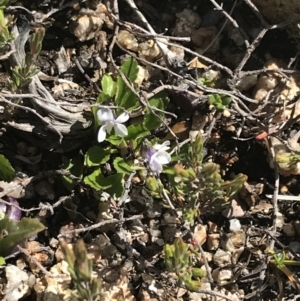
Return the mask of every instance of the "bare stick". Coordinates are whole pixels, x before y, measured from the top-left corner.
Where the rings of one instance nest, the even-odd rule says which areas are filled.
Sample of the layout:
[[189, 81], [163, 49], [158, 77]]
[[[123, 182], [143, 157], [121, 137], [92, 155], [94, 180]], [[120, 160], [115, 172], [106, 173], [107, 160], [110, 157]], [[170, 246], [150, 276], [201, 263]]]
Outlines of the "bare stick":
[[[7, 100], [3, 97], [0, 94], [0, 100], [14, 107], [16, 107], [25, 111], [28, 111], [32, 113], [38, 117], [39, 119], [43, 121], [43, 123], [47, 124], [48, 127], [58, 134], [59, 138], [59, 142], [61, 142], [63, 138], [63, 136], [60, 131], [55, 128], [54, 126], [38, 113], [33, 109], [20, 105], [17, 104], [11, 101]], [[18, 96], [16, 93], [15, 97], [17, 98]]]
[[134, 11], [139, 17], [140, 19], [149, 31], [153, 36], [156, 36], [155, 40], [162, 53], [163, 58], [165, 61], [168, 67], [172, 67], [180, 61], [180, 59], [183, 61], [180, 56], [179, 56], [175, 53], [169, 50], [167, 46], [163, 43], [162, 44], [161, 39], [158, 38], [156, 33], [152, 27], [148, 22], [147, 20], [139, 10], [137, 6], [135, 4], [133, 0], [125, 0], [127, 3]]
[[58, 235], [58, 237], [63, 237], [64, 235], [71, 234], [78, 234], [80, 233], [94, 230], [108, 224], [117, 224], [126, 222], [131, 220], [142, 219], [143, 217], [143, 215], [135, 215], [128, 218], [126, 218], [122, 220], [114, 218], [115, 219], [105, 220], [91, 226], [73, 230], [64, 232], [63, 234]]

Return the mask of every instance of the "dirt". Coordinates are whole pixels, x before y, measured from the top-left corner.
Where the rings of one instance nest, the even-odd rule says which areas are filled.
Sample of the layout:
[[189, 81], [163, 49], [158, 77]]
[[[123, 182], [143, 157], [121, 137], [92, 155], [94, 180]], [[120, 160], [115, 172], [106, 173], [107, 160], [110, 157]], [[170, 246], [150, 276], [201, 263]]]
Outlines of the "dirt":
[[[34, 65], [41, 73], [34, 75], [37, 79], [23, 85], [13, 91], [11, 70], [16, 64], [16, 58], [0, 59], [1, 115], [1, 151], [16, 172], [13, 181], [1, 182], [1, 201], [7, 201], [12, 186], [23, 216], [39, 220], [46, 229], [20, 243], [18, 248], [3, 256], [5, 261], [0, 270], [0, 293], [2, 300], [77, 300], [69, 294], [75, 289], [59, 241], [64, 239], [74, 250], [77, 240], [83, 239], [92, 264], [93, 277], [103, 281], [101, 292], [90, 300], [298, 300], [300, 295], [299, 244], [300, 226], [298, 156], [291, 166], [281, 160], [297, 155], [298, 140], [290, 143], [299, 130], [299, 104], [300, 86], [298, 56], [299, 33], [295, 35], [295, 24], [277, 22], [250, 6], [251, 1], [153, 1], [135, 1], [139, 14], [134, 12], [133, 1], [44, 1], [11, 2], [4, 11], [5, 16], [14, 18], [8, 29], [18, 28], [20, 33], [28, 24], [31, 36], [38, 28], [45, 28], [41, 51], [34, 59]], [[100, 125], [94, 118], [101, 91], [101, 80], [108, 74], [115, 80], [118, 76], [117, 69], [132, 56], [149, 74], [133, 86], [138, 105], [131, 111], [126, 126], [142, 124], [149, 109], [151, 93], [161, 89], [169, 100], [158, 125], [140, 140], [135, 137], [129, 142], [97, 141], [97, 135]], [[198, 131], [203, 137], [203, 164], [216, 163], [223, 181], [234, 181], [241, 173], [245, 180], [238, 192], [228, 198], [221, 210], [208, 198], [207, 204], [196, 203], [192, 223], [188, 223], [185, 213], [190, 195], [202, 192], [201, 179], [184, 195], [175, 192], [181, 182], [173, 187], [170, 169], [188, 167], [188, 157], [177, 157], [156, 176], [142, 153], [145, 138], [152, 143], [171, 141], [170, 151], [190, 146]], [[193, 289], [166, 265], [165, 245], [174, 243], [179, 236], [189, 248], [185, 251], [191, 258], [190, 266], [207, 271], [201, 285]], [[16, 297], [11, 293], [22, 284], [11, 282], [8, 266], [17, 267], [20, 274], [25, 271], [24, 290]], [[109, 152], [110, 159], [97, 158], [101, 163], [87, 164], [92, 146]], [[151, 178], [160, 179], [163, 188], [158, 195], [148, 190], [147, 180]], [[111, 189], [107, 180], [129, 166], [139, 166], [135, 173], [125, 171]], [[100, 171], [97, 179], [105, 178], [97, 190], [85, 179], [96, 169]], [[169, 58], [162, 55], [165, 43], [158, 44], [165, 35], [167, 43], [177, 44]], [[210, 95], [223, 101], [227, 95], [231, 102], [220, 107], [211, 101]], [[113, 95], [104, 104], [117, 112]], [[156, 33], [142, 22], [141, 13]], [[125, 165], [116, 165], [115, 159], [121, 157]], [[28, 40], [25, 45], [25, 53], [31, 52]], [[122, 41], [118, 33], [123, 30], [127, 30]], [[123, 193], [116, 198], [119, 187]], [[278, 147], [273, 138], [279, 138]], [[79, 29], [78, 25], [89, 24]]]

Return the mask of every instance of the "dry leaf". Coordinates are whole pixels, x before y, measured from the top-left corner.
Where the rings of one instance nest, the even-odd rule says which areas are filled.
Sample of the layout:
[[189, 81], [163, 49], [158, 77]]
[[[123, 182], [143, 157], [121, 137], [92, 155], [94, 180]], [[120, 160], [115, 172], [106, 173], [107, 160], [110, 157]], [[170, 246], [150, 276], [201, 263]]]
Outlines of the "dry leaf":
[[[184, 140], [188, 138], [191, 125], [191, 122], [189, 121], [181, 121], [183, 122], [179, 122], [172, 126], [171, 129], [176, 136], [178, 140]], [[175, 137], [170, 133], [169, 133], [161, 140], [164, 141], [171, 140], [175, 140]]]

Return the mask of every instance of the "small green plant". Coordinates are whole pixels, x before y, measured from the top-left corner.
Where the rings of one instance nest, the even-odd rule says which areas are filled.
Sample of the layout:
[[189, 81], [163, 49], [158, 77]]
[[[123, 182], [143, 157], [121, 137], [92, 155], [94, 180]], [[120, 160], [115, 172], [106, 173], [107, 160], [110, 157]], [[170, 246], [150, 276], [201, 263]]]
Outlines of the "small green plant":
[[284, 250], [279, 253], [274, 251], [275, 250], [270, 249], [268, 252], [272, 255], [273, 258], [269, 260], [270, 264], [271, 264], [284, 273], [292, 283], [296, 289], [300, 289], [300, 282], [297, 276], [293, 273], [291, 271], [287, 266], [288, 265], [294, 265], [299, 266], [300, 262], [295, 260], [290, 260], [286, 258], [286, 254]]
[[5, 55], [10, 49], [10, 43], [13, 39], [13, 35], [9, 30], [8, 25], [8, 21], [5, 19], [4, 10], [7, 5], [9, 1], [10, 0], [0, 0], [0, 55]]
[[209, 94], [208, 102], [209, 104], [215, 106], [216, 109], [222, 111], [230, 104], [231, 100], [231, 98], [229, 96], [216, 94], [211, 94], [210, 96]]
[[279, 163], [287, 163], [290, 168], [291, 168], [296, 165], [300, 162], [300, 154], [295, 152], [286, 152], [284, 153], [276, 154], [276, 161]]
[[201, 269], [194, 266], [193, 259], [193, 254], [200, 258], [200, 254], [199, 254], [194, 250], [190, 249], [188, 245], [180, 238], [176, 238], [173, 245], [167, 244], [164, 247], [165, 263], [168, 271], [176, 274], [177, 276], [179, 285], [183, 285], [188, 289], [194, 291], [198, 291], [201, 287], [201, 278], [205, 276], [205, 272]]
[[[115, 198], [121, 197], [124, 191], [124, 183], [130, 174], [138, 170], [145, 169], [142, 162], [136, 163], [139, 156], [138, 148], [144, 138], [150, 135], [152, 130], [160, 126], [162, 122], [157, 116], [164, 117], [164, 111], [168, 103], [168, 99], [165, 92], [158, 93], [148, 100], [149, 106], [158, 109], [156, 117], [149, 108], [144, 108], [144, 113], [139, 116], [139, 121], [126, 127], [125, 123], [130, 118], [130, 114], [138, 108], [142, 108], [139, 99], [126, 84], [120, 75], [115, 78], [107, 74], [102, 77], [101, 86], [102, 91], [97, 99], [97, 104], [101, 105], [100, 108], [94, 106], [93, 110], [95, 121], [95, 129], [98, 133], [98, 145], [94, 145], [89, 148], [85, 154], [84, 158], [73, 158], [63, 166], [74, 175], [82, 179], [88, 185], [97, 191], [105, 191]], [[134, 90], [138, 91], [138, 87], [133, 84], [137, 77], [138, 71], [138, 63], [133, 59], [129, 57], [122, 65], [120, 69], [132, 85]], [[75, 185], [72, 180], [65, 178], [64, 181], [68, 189], [72, 189]]]
[[16, 66], [11, 70], [12, 72], [10, 87], [13, 92], [19, 91], [25, 86], [29, 84], [33, 76], [39, 72], [35, 66], [35, 61], [42, 48], [42, 43], [45, 33], [45, 28], [37, 28], [34, 33], [30, 36], [29, 40], [30, 52], [26, 53], [24, 61], [22, 62], [20, 66]]
[[215, 87], [216, 81], [217, 80], [212, 78], [206, 77], [200, 77], [199, 79], [198, 77], [198, 82], [203, 85], [207, 87]]
[[92, 268], [93, 262], [87, 256], [87, 251], [84, 242], [80, 239], [75, 243], [74, 251], [70, 249], [66, 242], [62, 241], [60, 243], [62, 251], [64, 255], [65, 259], [69, 266], [68, 268], [75, 290], [73, 294], [76, 300], [83, 301], [93, 301], [100, 300], [101, 295], [102, 281], [98, 278], [92, 277]]
[[[224, 181], [221, 176], [219, 165], [211, 162], [203, 162], [203, 144], [202, 135], [199, 133], [195, 140], [191, 144], [186, 147], [181, 149], [178, 157], [179, 163], [172, 168], [167, 169], [166, 172], [169, 177], [169, 185], [168, 187], [169, 193], [173, 198], [181, 200], [185, 202], [184, 212], [185, 220], [192, 225], [196, 216], [204, 212], [218, 212], [224, 209], [230, 199], [234, 197], [247, 179], [247, 176], [240, 174], [236, 176], [236, 178], [231, 181]], [[152, 182], [152, 187], [156, 187], [155, 186]], [[156, 193], [159, 191], [154, 191], [152, 192]]]

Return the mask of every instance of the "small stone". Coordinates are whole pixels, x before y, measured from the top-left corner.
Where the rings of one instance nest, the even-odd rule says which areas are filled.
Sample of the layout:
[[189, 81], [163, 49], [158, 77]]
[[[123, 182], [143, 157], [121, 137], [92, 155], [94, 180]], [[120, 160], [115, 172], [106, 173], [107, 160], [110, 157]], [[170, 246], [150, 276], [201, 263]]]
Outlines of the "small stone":
[[250, 75], [243, 77], [238, 81], [236, 86], [238, 90], [242, 91], [246, 91], [253, 87], [257, 82], [257, 76], [256, 74], [254, 75]]
[[239, 231], [238, 231], [224, 235], [221, 240], [221, 245], [223, 249], [227, 251], [234, 252], [236, 249], [241, 247], [244, 246], [246, 239], [245, 231], [241, 230]]
[[165, 244], [164, 240], [160, 238], [159, 238], [154, 242], [159, 246], [164, 246]]
[[216, 223], [209, 221], [208, 224], [208, 232], [211, 233], [216, 233], [218, 229], [218, 225]]
[[21, 155], [26, 156], [28, 153], [28, 147], [26, 143], [24, 142], [20, 142], [16, 144], [17, 149], [17, 153]]
[[53, 237], [53, 238], [50, 239], [49, 244], [51, 247], [56, 249], [57, 248], [59, 244], [59, 240]]
[[39, 267], [35, 262], [37, 262], [44, 266], [50, 265], [53, 261], [53, 256], [43, 245], [36, 241], [30, 241], [26, 243], [27, 252], [31, 255], [29, 256], [32, 257], [36, 260], [35, 261], [29, 260], [27, 260], [32, 272], [36, 274], [40, 272], [40, 268]]
[[28, 273], [24, 271], [13, 265], [9, 265], [5, 267], [5, 271], [7, 280], [7, 284], [4, 292], [5, 294], [6, 300], [14, 301], [18, 301], [19, 300], [30, 292], [30, 288], [28, 282], [29, 278]]
[[220, 234], [216, 233], [212, 233], [214, 234], [208, 234], [207, 239], [208, 250], [212, 251], [213, 250], [217, 250], [219, 248], [220, 242]]
[[235, 232], [241, 230], [241, 226], [240, 221], [236, 219], [233, 219], [229, 221], [230, 225], [229, 228], [231, 232]]
[[245, 248], [244, 247], [243, 245], [242, 247], [235, 249], [232, 253], [232, 258], [231, 256], [232, 264], [236, 265], [234, 264], [237, 264], [239, 258], [243, 252]]
[[244, 231], [242, 230], [238, 230], [240, 231], [233, 232], [231, 236], [231, 241], [232, 239], [233, 245], [237, 248], [243, 246], [244, 246], [246, 240], [246, 236]]
[[289, 244], [289, 248], [296, 253], [300, 253], [300, 243], [296, 241], [291, 242]]
[[283, 214], [282, 214], [279, 212], [278, 211], [275, 217], [276, 227], [280, 229], [282, 229], [284, 224], [284, 218]]
[[209, 53], [215, 53], [218, 49], [219, 51], [220, 44], [220, 40], [218, 36], [218, 31], [216, 27], [212, 26], [213, 27], [200, 28], [193, 30], [191, 35], [191, 39], [194, 44], [202, 50], [199, 51], [203, 53], [203, 50], [207, 50], [205, 51]]
[[216, 284], [222, 285], [226, 284], [228, 282], [232, 279], [233, 273], [231, 269], [216, 269], [212, 271], [212, 275], [213, 279], [218, 283]]
[[185, 9], [181, 12], [176, 14], [177, 19], [175, 27], [173, 31], [174, 36], [182, 37], [191, 36], [192, 33], [194, 29], [198, 28], [201, 23], [201, 19], [199, 15], [194, 11], [190, 9]]
[[[189, 296], [189, 300], [192, 301], [207, 300], [207, 294], [194, 292], [188, 292]], [[205, 282], [203, 281], [201, 285], [201, 290], [207, 291], [211, 291], [211, 284], [209, 282]]]
[[169, 242], [173, 241], [174, 237], [176, 236], [177, 230], [175, 227], [173, 227], [167, 226], [169, 227], [165, 227], [165, 229], [163, 231], [163, 239], [166, 241], [164, 242]]
[[48, 181], [42, 181], [38, 183], [37, 183], [34, 187], [37, 194], [44, 198], [48, 200], [54, 200], [55, 196], [55, 193], [51, 185]]
[[231, 253], [229, 251], [225, 251], [221, 249], [218, 249], [214, 255], [213, 258], [213, 262], [219, 267], [225, 266], [226, 265], [231, 264]]
[[177, 217], [177, 216], [172, 215], [168, 212], [164, 214], [164, 217], [163, 215], [164, 220], [168, 226], [171, 226], [176, 227], [176, 225], [180, 222]]
[[96, 36], [96, 32], [100, 30], [104, 24], [104, 20], [96, 16], [86, 15], [82, 15], [84, 16], [79, 16], [70, 26], [69, 28], [71, 33], [73, 34], [82, 42], [93, 39]]
[[294, 226], [290, 223], [288, 224], [284, 224], [282, 228], [283, 232], [288, 236], [295, 236], [296, 234], [296, 232]]
[[298, 236], [299, 234], [300, 236], [300, 221], [299, 220], [295, 220], [293, 224], [296, 232]]
[[[212, 262], [213, 258], [213, 254], [209, 252], [205, 252], [204, 250], [204, 256], [207, 262]], [[204, 264], [204, 261], [202, 257], [200, 259], [200, 263], [203, 264]]]
[[[194, 234], [194, 238], [197, 242], [198, 243], [202, 246], [206, 241], [207, 235], [207, 231], [206, 227], [202, 225], [197, 225]], [[197, 244], [196, 245], [197, 247]]]
[[236, 218], [244, 216], [244, 212], [240, 205], [238, 203], [235, 199], [232, 199], [230, 202], [229, 206], [222, 212], [222, 215], [227, 218]]

